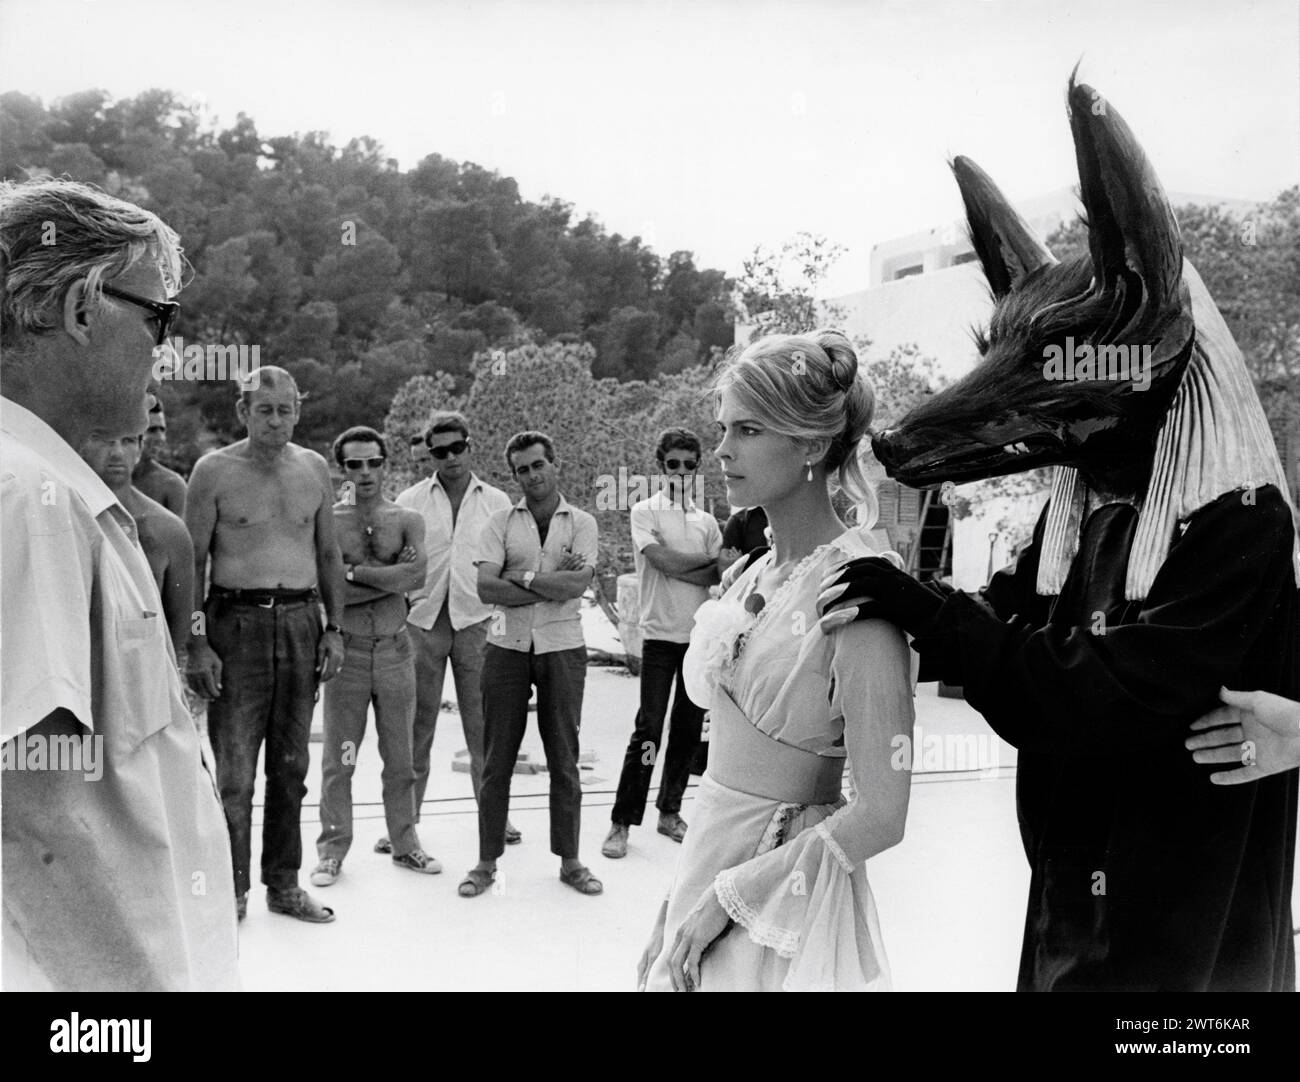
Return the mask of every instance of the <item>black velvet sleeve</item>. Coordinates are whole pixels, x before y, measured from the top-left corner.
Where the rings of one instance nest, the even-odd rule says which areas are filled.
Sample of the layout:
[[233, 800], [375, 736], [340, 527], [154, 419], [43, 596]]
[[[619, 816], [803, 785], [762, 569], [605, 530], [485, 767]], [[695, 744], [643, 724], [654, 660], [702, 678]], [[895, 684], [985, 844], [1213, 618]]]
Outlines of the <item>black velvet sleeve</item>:
[[1228, 493], [1194, 514], [1172, 548], [1135, 620], [1097, 634], [1088, 626], [1058, 626], [1045, 622], [1025, 593], [1030, 565], [1036, 571], [1042, 521], [1030, 549], [1009, 576], [989, 585], [988, 603], [956, 593], [945, 604], [930, 633], [913, 644], [923, 659], [923, 672], [963, 686], [966, 698], [1004, 739], [1018, 748], [1040, 751], [1116, 752], [1126, 746], [1165, 744], [1184, 735], [1186, 725], [1216, 704], [1219, 686], [1230, 682], [1251, 650], [1270, 646], [1257, 642], [1282, 590], [1295, 590], [1291, 559], [1294, 529], [1289, 508], [1273, 485], [1255, 490], [1255, 504], [1244, 503], [1241, 492]]

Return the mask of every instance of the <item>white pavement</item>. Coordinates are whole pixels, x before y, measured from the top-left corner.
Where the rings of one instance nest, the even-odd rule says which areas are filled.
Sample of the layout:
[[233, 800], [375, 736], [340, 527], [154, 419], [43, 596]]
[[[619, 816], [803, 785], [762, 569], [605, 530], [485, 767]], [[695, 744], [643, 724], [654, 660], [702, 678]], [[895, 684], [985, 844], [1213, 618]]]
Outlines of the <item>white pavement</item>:
[[[653, 788], [643, 827], [633, 829], [628, 857], [615, 862], [600, 856], [623, 754], [637, 707], [638, 681], [623, 669], [591, 666], [588, 671], [581, 735], [582, 752], [595, 752], [595, 763], [585, 764], [581, 856], [606, 885], [604, 895], [588, 898], [561, 884], [548, 841], [547, 774], [513, 776], [511, 819], [524, 832], [523, 844], [506, 848], [494, 890], [472, 900], [458, 897], [455, 886], [477, 857], [477, 818], [467, 773], [452, 770], [453, 756], [464, 744], [457, 714], [444, 711], [435, 741], [429, 790], [419, 831], [424, 845], [445, 866], [442, 875], [426, 876], [399, 869], [371, 847], [384, 828], [380, 798], [380, 763], [371, 725], [360, 751], [354, 786], [356, 838], [337, 884], [328, 888], [309, 887], [319, 823], [320, 745], [314, 742], [303, 819], [303, 886], [339, 914], [333, 925], [308, 925], [267, 911], [259, 880], [261, 777], [255, 799], [251, 902], [240, 932], [241, 970], [248, 990], [519, 990], [554, 991], [629, 990], [653, 920], [671, 881], [679, 846], [656, 832]], [[964, 701], [938, 697], [935, 684], [918, 687], [914, 776], [906, 835], [901, 845], [868, 862], [896, 990], [1013, 990], [1029, 875], [1017, 832], [1014, 799], [1014, 753]], [[524, 749], [542, 758], [532, 714]], [[694, 784], [681, 812], [691, 822]]]

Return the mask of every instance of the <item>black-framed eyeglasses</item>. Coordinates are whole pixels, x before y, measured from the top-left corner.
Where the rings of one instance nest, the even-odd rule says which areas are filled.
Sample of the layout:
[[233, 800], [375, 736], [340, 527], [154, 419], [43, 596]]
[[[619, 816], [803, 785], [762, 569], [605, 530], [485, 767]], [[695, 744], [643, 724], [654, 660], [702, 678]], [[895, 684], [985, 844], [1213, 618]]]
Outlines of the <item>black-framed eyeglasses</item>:
[[444, 459], [450, 454], [454, 454], [458, 456], [464, 453], [470, 445], [469, 439], [463, 439], [443, 446], [431, 447], [430, 450], [433, 456], [438, 459]]
[[355, 471], [359, 470], [365, 467], [372, 469], [379, 469], [385, 462], [385, 457], [374, 457], [365, 459], [349, 458], [344, 460], [343, 465], [346, 470]]
[[166, 341], [170, 331], [181, 311], [180, 302], [152, 300], [108, 285], [101, 285], [102, 293], [149, 310], [159, 322], [156, 345], [161, 347]]
[[694, 471], [698, 464], [696, 460], [683, 460], [675, 458], [669, 458], [665, 460], [665, 468], [672, 469], [684, 468], [688, 471]]

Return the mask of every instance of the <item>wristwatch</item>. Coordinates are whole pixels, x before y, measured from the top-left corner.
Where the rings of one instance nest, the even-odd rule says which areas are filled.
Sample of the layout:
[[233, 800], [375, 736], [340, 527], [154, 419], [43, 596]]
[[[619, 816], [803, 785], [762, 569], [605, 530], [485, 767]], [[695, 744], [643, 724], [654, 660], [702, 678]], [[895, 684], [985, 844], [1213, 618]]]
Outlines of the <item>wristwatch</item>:
[[328, 623], [325, 627], [325, 632], [333, 632], [342, 634], [342, 628], [338, 624], [332, 623]]
[[349, 565], [345, 565], [345, 577], [347, 582], [354, 582], [354, 565], [347, 564]]
[[524, 572], [522, 585], [526, 589], [530, 589], [532, 583], [535, 578], [535, 572], [530, 570]]

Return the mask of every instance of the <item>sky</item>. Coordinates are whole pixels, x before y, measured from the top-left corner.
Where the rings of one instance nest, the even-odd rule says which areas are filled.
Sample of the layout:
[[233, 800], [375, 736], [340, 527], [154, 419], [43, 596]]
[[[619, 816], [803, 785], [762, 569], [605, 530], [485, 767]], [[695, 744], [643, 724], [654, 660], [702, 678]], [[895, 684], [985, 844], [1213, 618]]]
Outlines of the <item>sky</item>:
[[1261, 201], [1300, 181], [1300, 0], [784, 0], [531, 0], [258, 0], [0, 0], [0, 87], [51, 100], [95, 86], [123, 98], [155, 86], [176, 90], [199, 102], [221, 127], [247, 112], [263, 136], [323, 129], [339, 144], [361, 134], [374, 137], [407, 169], [431, 152], [514, 176], [525, 199], [556, 196], [599, 218], [610, 232], [640, 236], [662, 256], [690, 249], [699, 264], [735, 273], [756, 244], [773, 248], [805, 229], [846, 248], [825, 286], [826, 296], [865, 288], [872, 244], [958, 218], [961, 204], [945, 162], [962, 153], [981, 164], [1012, 199], [1031, 198], [1077, 182], [1063, 96], [1072, 66], [1128, 120], [1168, 190]]

